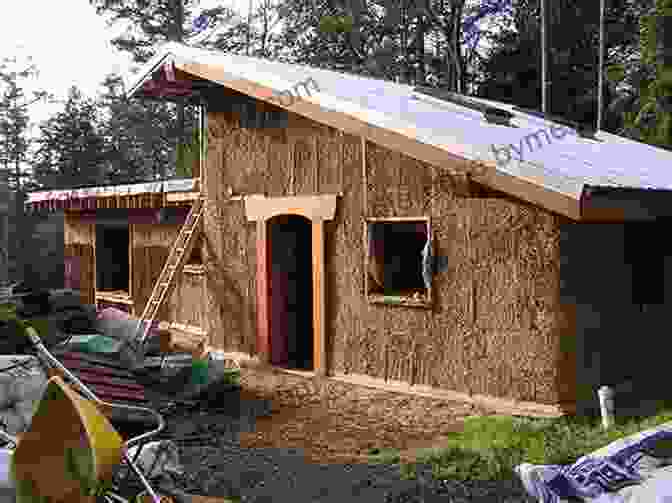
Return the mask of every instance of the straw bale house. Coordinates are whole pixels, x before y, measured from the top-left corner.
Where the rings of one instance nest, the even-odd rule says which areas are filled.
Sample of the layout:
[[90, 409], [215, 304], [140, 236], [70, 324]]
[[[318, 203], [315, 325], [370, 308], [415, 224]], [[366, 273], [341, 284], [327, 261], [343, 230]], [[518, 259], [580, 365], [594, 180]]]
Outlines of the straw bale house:
[[[590, 135], [513, 106], [324, 70], [167, 44], [127, 85], [128, 95], [148, 99], [194, 99], [203, 105], [208, 147], [197, 182], [206, 206], [201, 251], [203, 274], [174, 296], [167, 309], [174, 320], [199, 325], [215, 347], [253, 357], [274, 367], [409, 392], [479, 400], [493, 406], [522, 413], [562, 414], [593, 404], [597, 386], [635, 380], [648, 383], [664, 354], [650, 348], [668, 344], [655, 328], [663, 319], [670, 298], [664, 295], [669, 258], [660, 234], [672, 207], [672, 154], [601, 131]], [[147, 230], [144, 252], [132, 250], [132, 275], [146, 276], [167, 252], [168, 234], [137, 224], [136, 232]], [[67, 248], [92, 240], [71, 220]], [[133, 293], [134, 308], [140, 309], [146, 296]], [[202, 318], [188, 318], [197, 306], [202, 306]], [[91, 265], [91, 248], [79, 254]]]
[[[192, 201], [198, 196], [197, 180], [191, 178], [150, 183], [36, 192], [30, 193], [27, 204], [30, 212], [58, 212], [64, 214], [63, 221], [65, 271], [64, 286], [80, 291], [83, 302], [101, 307], [112, 306], [139, 316], [169, 253], [170, 247], [187, 215]], [[197, 302], [177, 302], [180, 298], [194, 299], [193, 290], [201, 288], [203, 269], [199, 246], [190, 258], [170, 301], [165, 304], [161, 317], [185, 319], [190, 327], [200, 327], [203, 323], [203, 310]]]

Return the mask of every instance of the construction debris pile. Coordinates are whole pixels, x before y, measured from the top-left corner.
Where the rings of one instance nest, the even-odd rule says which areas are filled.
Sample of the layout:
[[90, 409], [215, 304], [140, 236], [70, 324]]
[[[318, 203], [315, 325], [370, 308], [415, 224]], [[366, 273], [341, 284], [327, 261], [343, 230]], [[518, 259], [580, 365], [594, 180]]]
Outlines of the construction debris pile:
[[[171, 335], [164, 324], [153, 326], [145, 345], [139, 344], [138, 320], [123, 311], [113, 308], [96, 310], [95, 306], [82, 304], [78, 292], [70, 290], [28, 291], [14, 293], [11, 304], [0, 305], [0, 426], [12, 434], [23, 432], [30, 423], [32, 413], [49, 377], [61, 373], [45, 362], [37, 355], [25, 336], [24, 327], [26, 323], [34, 327], [51, 353], [102, 400], [164, 409], [178, 403], [207, 407], [223, 394], [239, 389], [239, 369], [233, 369], [223, 360], [208, 352], [192, 353], [169, 353], [162, 350], [180, 350], [169, 343]], [[128, 423], [143, 427], [151, 419], [141, 414], [135, 416], [123, 410], [113, 409], [111, 420], [122, 427]]]

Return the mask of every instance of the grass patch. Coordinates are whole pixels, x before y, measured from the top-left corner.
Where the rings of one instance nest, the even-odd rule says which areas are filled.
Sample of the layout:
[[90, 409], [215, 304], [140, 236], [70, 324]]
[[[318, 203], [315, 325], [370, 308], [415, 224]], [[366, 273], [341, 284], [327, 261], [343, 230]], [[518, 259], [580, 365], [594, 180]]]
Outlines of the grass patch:
[[381, 449], [377, 448], [373, 448], [368, 452], [369, 458], [371, 463], [376, 464], [396, 464], [400, 462], [400, 453], [398, 449], [385, 448]]
[[[650, 417], [634, 417], [623, 419], [609, 431], [603, 431], [599, 418], [567, 417], [548, 419], [525, 418], [506, 416], [469, 417], [465, 422], [463, 431], [450, 434], [446, 444], [436, 448], [419, 451], [416, 463], [401, 464], [401, 475], [406, 478], [413, 478], [417, 463], [429, 464], [436, 479], [482, 480], [504, 480], [516, 477], [514, 470], [515, 466], [524, 462], [536, 464], [570, 464], [583, 455], [600, 448], [622, 437], [672, 421], [672, 408], [669, 403], [661, 403], [660, 412]], [[371, 452], [372, 460], [380, 461], [386, 457], [399, 460], [398, 451], [388, 449]]]

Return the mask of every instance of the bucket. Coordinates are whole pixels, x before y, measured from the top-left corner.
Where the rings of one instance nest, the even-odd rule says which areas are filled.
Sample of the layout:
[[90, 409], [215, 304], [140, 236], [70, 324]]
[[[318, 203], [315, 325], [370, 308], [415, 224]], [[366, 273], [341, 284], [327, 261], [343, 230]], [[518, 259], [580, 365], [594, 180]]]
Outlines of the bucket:
[[191, 380], [192, 384], [200, 385], [208, 383], [208, 360], [206, 359], [202, 360], [198, 359], [194, 359], [192, 363], [192, 369]]

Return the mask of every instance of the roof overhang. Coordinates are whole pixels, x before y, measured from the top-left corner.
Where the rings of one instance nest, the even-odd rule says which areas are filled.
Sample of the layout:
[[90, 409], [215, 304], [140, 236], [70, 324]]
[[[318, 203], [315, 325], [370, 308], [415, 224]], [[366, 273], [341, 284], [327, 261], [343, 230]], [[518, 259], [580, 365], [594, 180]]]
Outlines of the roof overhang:
[[580, 199], [559, 192], [551, 191], [532, 182], [508, 174], [497, 169], [496, 163], [485, 160], [472, 161], [473, 155], [465, 146], [456, 144], [436, 145], [425, 143], [418, 138], [418, 132], [412, 127], [382, 127], [372, 123], [372, 115], [380, 116], [375, 123], [390, 122], [378, 112], [362, 108], [352, 103], [347, 103], [347, 112], [338, 109], [344, 105], [336, 103], [335, 99], [320, 92], [285, 100], [277, 100], [278, 90], [228, 72], [224, 66], [199, 63], [168, 51], [146, 65], [146, 69], [128, 88], [128, 97], [157, 98], [156, 94], [150, 91], [157, 86], [150, 82], [161, 82], [173, 75], [178, 79], [189, 82], [188, 86], [201, 85], [205, 82], [230, 89], [353, 135], [362, 137], [382, 146], [438, 167], [448, 172], [465, 174], [478, 182], [573, 219], [580, 220]]
[[78, 189], [37, 191], [29, 193], [25, 206], [29, 212], [82, 211], [105, 209], [149, 209], [170, 206], [189, 205], [200, 195], [197, 180], [193, 179], [175, 179], [171, 180], [144, 183], [110, 186], [88, 187]]
[[[578, 182], [566, 190], [553, 190], [534, 177], [499, 169], [496, 162], [485, 159], [469, 145], [428, 143], [412, 124], [406, 124], [378, 111], [365, 108], [353, 102], [336, 99], [320, 90], [304, 96], [293, 96], [291, 100], [279, 100], [278, 95], [284, 89], [279, 79], [273, 79], [273, 88], [235, 73], [223, 63], [219, 64], [199, 62], [197, 56], [168, 48], [145, 66], [145, 70], [127, 88], [129, 97], [140, 97], [156, 99], [174, 99], [188, 95], [197, 95], [200, 88], [224, 87], [353, 135], [435, 166], [449, 173], [464, 174], [477, 182], [576, 221], [596, 221], [606, 218], [603, 214], [610, 211], [610, 219], [622, 221], [635, 218], [632, 208], [638, 203], [628, 203], [630, 209], [619, 208], [619, 204], [626, 204], [626, 200], [611, 195], [609, 204], [604, 197], [595, 195], [593, 188]], [[635, 194], [648, 198], [655, 197], [647, 190], [633, 189], [631, 197]], [[285, 88], [292, 87], [288, 81]], [[671, 194], [667, 191], [655, 191]]]

